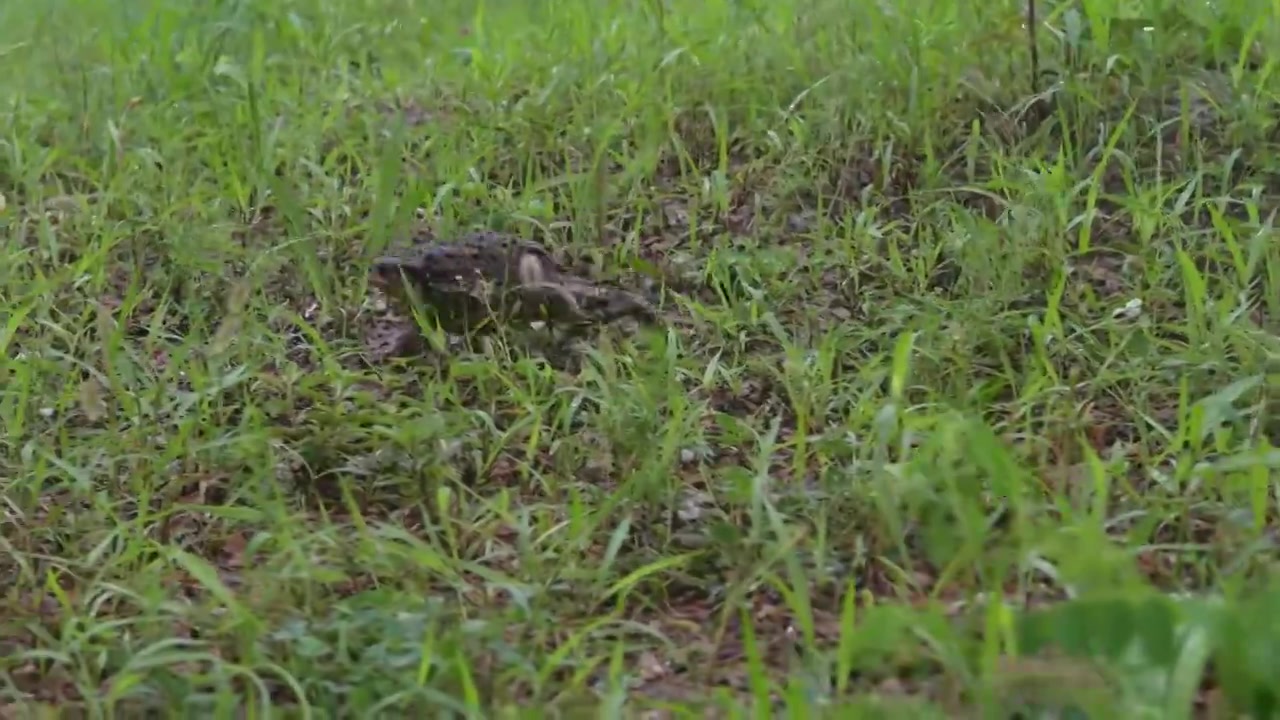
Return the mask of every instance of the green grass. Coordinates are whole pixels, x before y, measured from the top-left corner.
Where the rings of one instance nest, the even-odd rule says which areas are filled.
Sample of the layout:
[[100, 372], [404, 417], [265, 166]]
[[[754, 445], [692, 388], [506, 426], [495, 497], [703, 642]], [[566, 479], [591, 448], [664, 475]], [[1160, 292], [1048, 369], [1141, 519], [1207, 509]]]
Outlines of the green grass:
[[[278, 3], [54, 0], [0, 7], [2, 249], [0, 253], [0, 716], [392, 717], [427, 716], [704, 717], [1069, 717], [1270, 717], [1280, 697], [1280, 594], [1267, 577], [1276, 564], [1277, 425], [1270, 404], [1280, 353], [1280, 156], [1276, 122], [1280, 6], [1264, 2], [1043, 5], [1038, 22], [1042, 80], [1033, 96], [1022, 6], [1012, 2], [562, 0], [556, 3], [287, 0]], [[382, 317], [365, 281], [369, 263], [423, 222], [444, 237], [479, 227], [525, 233], [601, 279], [637, 287], [654, 274], [669, 278], [660, 330], [604, 330], [569, 372], [515, 343], [400, 362], [371, 362], [366, 338]]]

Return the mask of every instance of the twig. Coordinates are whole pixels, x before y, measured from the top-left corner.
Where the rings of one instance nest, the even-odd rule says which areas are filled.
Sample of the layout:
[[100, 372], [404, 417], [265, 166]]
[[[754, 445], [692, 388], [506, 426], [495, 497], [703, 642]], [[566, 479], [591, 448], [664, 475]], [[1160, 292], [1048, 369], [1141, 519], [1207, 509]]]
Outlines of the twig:
[[1039, 63], [1036, 30], [1036, 23], [1035, 0], [1027, 0], [1026, 22], [1027, 24], [1031, 69], [1030, 89], [1033, 96], [1038, 94]]

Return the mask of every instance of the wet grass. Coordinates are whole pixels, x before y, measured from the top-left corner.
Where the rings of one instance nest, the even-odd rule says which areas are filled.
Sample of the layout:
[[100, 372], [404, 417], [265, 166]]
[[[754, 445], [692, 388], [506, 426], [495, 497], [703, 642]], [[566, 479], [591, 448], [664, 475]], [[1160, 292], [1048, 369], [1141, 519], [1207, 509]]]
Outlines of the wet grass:
[[[1022, 7], [1011, 3], [665, 2], [458, 3], [298, 0], [276, 4], [57, 1], [0, 8], [4, 101], [0, 356], [0, 716], [27, 717], [55, 707], [94, 718], [147, 711], [222, 717], [602, 715], [853, 717], [1040, 717], [1069, 707], [1096, 717], [1270, 716], [1279, 643], [1274, 610], [1276, 426], [1268, 409], [1280, 346], [1280, 253], [1272, 225], [1279, 203], [1273, 6], [1041, 7], [1039, 64], [1055, 73], [1033, 87]], [[604, 329], [571, 364], [527, 351], [518, 331], [480, 351], [450, 349], [403, 361], [380, 360], [370, 348], [389, 322], [367, 284], [369, 262], [425, 225], [442, 238], [481, 227], [519, 233], [548, 244], [568, 267], [620, 285], [664, 284], [662, 329]]]

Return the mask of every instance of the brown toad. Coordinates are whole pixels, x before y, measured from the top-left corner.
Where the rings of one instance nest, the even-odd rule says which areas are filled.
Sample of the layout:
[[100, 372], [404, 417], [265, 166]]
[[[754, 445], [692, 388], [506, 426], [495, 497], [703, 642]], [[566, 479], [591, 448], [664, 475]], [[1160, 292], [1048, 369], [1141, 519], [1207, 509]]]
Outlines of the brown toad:
[[651, 323], [657, 319], [649, 303], [633, 293], [600, 285], [564, 272], [544, 247], [537, 243], [493, 232], [469, 234], [456, 242], [427, 244], [407, 256], [385, 256], [374, 262], [370, 283], [382, 290], [400, 313], [410, 315], [415, 307], [432, 314], [443, 330], [456, 334], [491, 332], [501, 323], [543, 321], [549, 326], [582, 326], [607, 323], [628, 315]]

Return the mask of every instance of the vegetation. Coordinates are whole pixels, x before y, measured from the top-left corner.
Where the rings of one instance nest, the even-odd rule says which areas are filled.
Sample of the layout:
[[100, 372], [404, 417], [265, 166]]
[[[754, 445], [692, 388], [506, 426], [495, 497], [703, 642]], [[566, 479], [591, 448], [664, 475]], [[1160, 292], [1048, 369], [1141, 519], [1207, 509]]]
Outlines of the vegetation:
[[[1280, 347], [1280, 269], [1276, 3], [1161, 0], [1040, 5], [1034, 83], [1024, 6], [1014, 2], [781, 0], [488, 2], [51, 0], [0, 6], [4, 135], [0, 139], [0, 348], [0, 717], [152, 713], [222, 717], [520, 717], [1271, 717], [1280, 694], [1280, 589], [1267, 579], [1276, 562], [1277, 424], [1269, 410]], [[442, 238], [483, 227], [538, 238], [575, 270], [621, 286], [662, 286], [662, 328], [605, 328], [570, 361], [541, 352], [514, 329], [482, 347], [436, 339], [420, 358], [381, 359], [371, 350], [388, 322], [366, 275], [373, 260], [423, 225]]]

